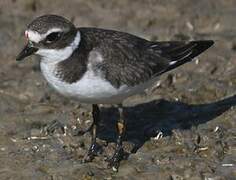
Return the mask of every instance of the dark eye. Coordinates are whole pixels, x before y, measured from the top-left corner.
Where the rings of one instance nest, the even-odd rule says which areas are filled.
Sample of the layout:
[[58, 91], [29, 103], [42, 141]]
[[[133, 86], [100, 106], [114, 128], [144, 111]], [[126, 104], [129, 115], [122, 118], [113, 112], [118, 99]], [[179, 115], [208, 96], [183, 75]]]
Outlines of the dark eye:
[[62, 35], [62, 33], [60, 32], [54, 32], [48, 35], [47, 36], [45, 40], [46, 43], [51, 43], [56, 41], [59, 40]]

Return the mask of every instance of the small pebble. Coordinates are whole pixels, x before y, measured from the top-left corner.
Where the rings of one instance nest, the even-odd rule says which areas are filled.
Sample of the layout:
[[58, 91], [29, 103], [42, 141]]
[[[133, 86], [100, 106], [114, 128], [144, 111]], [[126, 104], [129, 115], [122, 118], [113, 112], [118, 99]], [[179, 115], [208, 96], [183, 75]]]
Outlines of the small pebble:
[[172, 180], [183, 180], [183, 177], [182, 177], [178, 175], [174, 174], [175, 175], [171, 175], [170, 178]]
[[7, 148], [4, 147], [0, 148], [1, 151], [5, 151], [6, 149]]
[[233, 167], [235, 165], [233, 164], [222, 164], [223, 167]]
[[32, 147], [32, 149], [34, 152], [38, 152], [39, 151], [39, 147], [35, 145], [35, 146]]

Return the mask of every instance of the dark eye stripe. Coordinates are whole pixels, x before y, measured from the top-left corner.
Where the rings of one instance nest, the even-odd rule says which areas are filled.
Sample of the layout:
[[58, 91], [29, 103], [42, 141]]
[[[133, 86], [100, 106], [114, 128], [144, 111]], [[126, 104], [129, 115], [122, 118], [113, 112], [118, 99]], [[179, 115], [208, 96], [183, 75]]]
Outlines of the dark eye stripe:
[[47, 36], [45, 39], [45, 42], [48, 43], [52, 43], [60, 39], [62, 35], [62, 33], [60, 32], [53, 32], [48, 35]]

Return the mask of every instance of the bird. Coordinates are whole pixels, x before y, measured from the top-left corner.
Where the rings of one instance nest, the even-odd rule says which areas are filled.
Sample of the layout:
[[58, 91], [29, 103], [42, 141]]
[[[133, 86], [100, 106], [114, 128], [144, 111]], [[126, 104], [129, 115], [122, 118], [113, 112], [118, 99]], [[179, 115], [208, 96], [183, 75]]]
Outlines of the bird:
[[193, 60], [197, 56], [206, 50], [214, 44], [214, 40], [184, 41], [161, 41], [155, 42], [124, 32], [92, 27], [77, 27], [69, 20], [61, 16], [52, 14], [46, 14], [36, 18], [26, 27], [25, 36], [28, 42], [18, 55], [15, 60], [20, 61], [33, 54], [40, 56], [40, 66], [42, 74], [48, 82], [50, 86], [62, 95], [83, 103], [91, 104], [93, 121], [92, 125], [83, 132], [91, 132], [91, 144], [84, 158], [84, 162], [90, 162], [97, 154], [96, 150], [97, 146], [96, 140], [97, 136], [97, 128], [101, 119], [100, 116], [99, 104], [106, 104], [114, 105], [118, 106], [119, 116], [116, 123], [117, 132], [116, 147], [112, 156], [108, 162], [108, 167], [112, 167], [116, 171], [118, 170], [120, 163], [124, 156], [124, 152], [122, 144], [126, 131], [126, 121], [124, 117], [123, 108], [122, 104], [125, 99], [133, 95], [141, 93], [146, 89], [152, 86], [162, 74]]

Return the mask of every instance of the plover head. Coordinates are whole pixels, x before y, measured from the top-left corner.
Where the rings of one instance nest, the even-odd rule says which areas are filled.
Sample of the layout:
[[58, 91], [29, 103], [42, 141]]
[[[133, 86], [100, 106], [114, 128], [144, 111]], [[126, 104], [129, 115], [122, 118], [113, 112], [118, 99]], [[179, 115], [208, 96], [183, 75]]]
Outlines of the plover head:
[[19, 54], [16, 59], [19, 61], [30, 55], [35, 54], [41, 56], [43, 60], [54, 62], [52, 61], [60, 61], [65, 59], [69, 57], [77, 47], [80, 41], [80, 33], [77, 31], [75, 26], [68, 20], [60, 16], [54, 15], [45, 15], [37, 18], [30, 23], [25, 31], [25, 35], [27, 39], [27, 44], [24, 48]]

